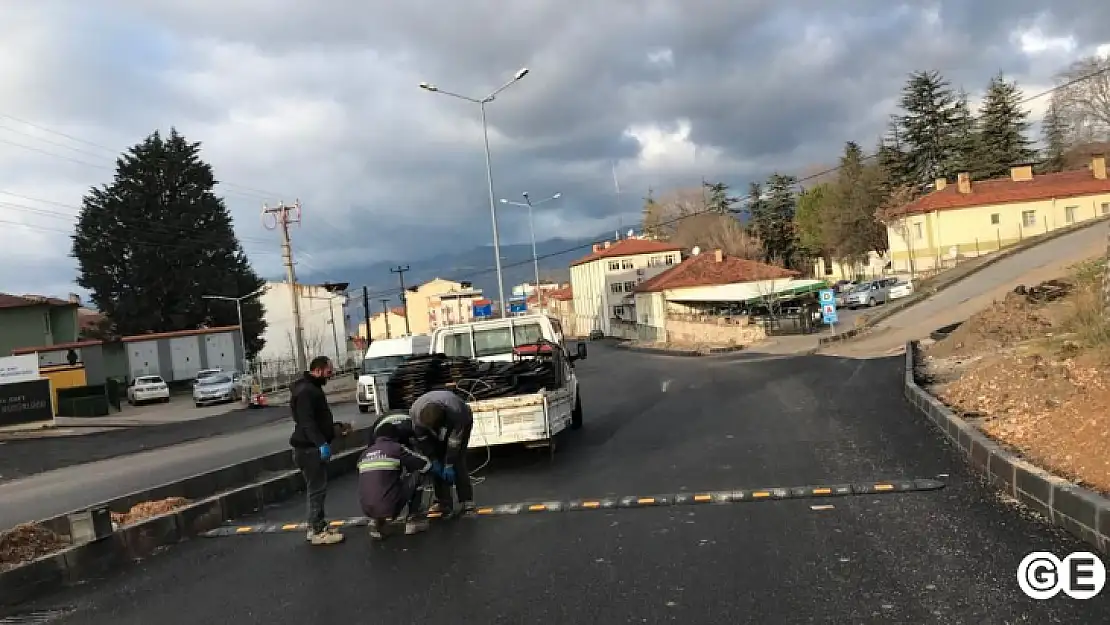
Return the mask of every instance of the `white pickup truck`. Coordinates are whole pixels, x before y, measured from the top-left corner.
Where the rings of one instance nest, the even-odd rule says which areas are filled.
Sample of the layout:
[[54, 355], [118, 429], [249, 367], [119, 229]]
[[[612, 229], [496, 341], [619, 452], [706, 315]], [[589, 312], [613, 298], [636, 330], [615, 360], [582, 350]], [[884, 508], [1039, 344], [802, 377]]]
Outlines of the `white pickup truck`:
[[[474, 425], [469, 444], [470, 448], [490, 447], [511, 444], [524, 444], [530, 447], [553, 447], [554, 437], [566, 429], [579, 429], [583, 422], [582, 400], [573, 362], [586, 358], [586, 345], [579, 342], [573, 355], [567, 350], [559, 321], [544, 314], [538, 314], [468, 323], [438, 329], [433, 332], [431, 351], [449, 356], [466, 356], [482, 361], [510, 361], [526, 358], [550, 359], [556, 368], [555, 374], [559, 380], [559, 387], [531, 393], [468, 401], [473, 413]], [[537, 343], [541, 338], [548, 343]]]
[[357, 379], [356, 402], [361, 413], [385, 414], [388, 410], [386, 384], [391, 373], [407, 358], [414, 355], [429, 353], [430, 339], [428, 335], [411, 335], [402, 337], [374, 340], [368, 347]]

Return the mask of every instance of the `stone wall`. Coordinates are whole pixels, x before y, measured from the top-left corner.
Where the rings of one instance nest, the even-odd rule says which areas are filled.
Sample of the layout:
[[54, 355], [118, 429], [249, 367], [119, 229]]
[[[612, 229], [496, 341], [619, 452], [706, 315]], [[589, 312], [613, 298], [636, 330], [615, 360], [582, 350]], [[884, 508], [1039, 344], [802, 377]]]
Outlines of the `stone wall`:
[[707, 346], [729, 346], [750, 345], [766, 339], [766, 334], [762, 327], [749, 323], [748, 317], [719, 317], [670, 314], [666, 320], [667, 343], [678, 345]]

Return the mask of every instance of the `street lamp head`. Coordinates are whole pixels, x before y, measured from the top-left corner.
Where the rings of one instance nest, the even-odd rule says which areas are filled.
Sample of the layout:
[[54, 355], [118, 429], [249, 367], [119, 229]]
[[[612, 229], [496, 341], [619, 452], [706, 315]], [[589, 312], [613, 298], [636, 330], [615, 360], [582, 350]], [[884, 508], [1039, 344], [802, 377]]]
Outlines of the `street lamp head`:
[[500, 202], [504, 204], [508, 204], [509, 203], [507, 199], [502, 198], [501, 197]]
[[559, 199], [561, 196], [561, 192], [557, 193], [552, 196], [552, 199]]
[[527, 67], [525, 67], [518, 70], [514, 77], [514, 80], [520, 80], [526, 76], [530, 71]]
[[524, 197], [527, 198], [529, 197], [529, 193], [526, 191], [522, 193], [523, 198]]
[[420, 82], [419, 87], [430, 92], [434, 92], [438, 91], [438, 87], [436, 85], [426, 82]]

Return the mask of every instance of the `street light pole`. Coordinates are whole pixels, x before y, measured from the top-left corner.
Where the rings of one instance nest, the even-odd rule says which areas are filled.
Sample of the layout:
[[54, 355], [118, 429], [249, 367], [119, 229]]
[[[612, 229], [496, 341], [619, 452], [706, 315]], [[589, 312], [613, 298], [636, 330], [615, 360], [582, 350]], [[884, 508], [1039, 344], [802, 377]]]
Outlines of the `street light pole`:
[[482, 124], [487, 177], [488, 197], [491, 216], [495, 262], [498, 286], [498, 294], [503, 315], [507, 313], [507, 303], [504, 296], [504, 285], [500, 251], [499, 231], [497, 219], [488, 131], [488, 126], [486, 112], [486, 105], [494, 101], [497, 95], [526, 76], [531, 71], [527, 68], [521, 68], [511, 79], [485, 97], [481, 98], [475, 98], [439, 89], [436, 85], [425, 82], [420, 83], [420, 88], [433, 93], [439, 93], [479, 105]]
[[246, 370], [248, 361], [241, 305], [242, 301], [259, 295], [268, 288], [264, 286], [255, 291], [246, 295], [239, 297], [235, 297], [211, 295], [203, 295], [201, 299], [229, 301], [234, 301], [236, 305], [239, 326], [240, 338], [240, 345], [243, 355], [244, 373]]
[[518, 206], [526, 207], [528, 210], [532, 250], [535, 278], [535, 286], [537, 294], [537, 304], [542, 312], [543, 306], [542, 290], [540, 286], [540, 274], [538, 264], [538, 258], [534, 225], [533, 208], [538, 205], [561, 198], [561, 193], [557, 193], [550, 197], [533, 203], [530, 199], [528, 192], [523, 192], [525, 203], [511, 202], [505, 199], [501, 199], [501, 203]]

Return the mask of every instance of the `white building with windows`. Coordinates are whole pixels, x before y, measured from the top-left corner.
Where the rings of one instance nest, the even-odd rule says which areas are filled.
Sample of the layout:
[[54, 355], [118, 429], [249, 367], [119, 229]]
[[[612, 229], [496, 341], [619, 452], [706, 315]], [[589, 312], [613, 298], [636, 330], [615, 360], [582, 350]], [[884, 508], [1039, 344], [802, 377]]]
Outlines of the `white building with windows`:
[[[333, 293], [321, 285], [297, 284], [297, 290], [302, 322], [306, 358], [310, 360], [319, 355], [327, 356], [341, 367], [348, 357], [345, 310], [346, 296], [340, 293]], [[265, 344], [261, 352], [255, 357], [259, 360], [274, 362], [282, 361], [295, 362], [295, 326], [292, 305], [292, 290], [287, 282], [267, 282], [259, 298], [264, 308], [264, 318], [267, 324], [263, 334]]]
[[597, 330], [611, 336], [611, 320], [635, 321], [636, 317], [634, 292], [637, 285], [680, 263], [682, 259], [682, 247], [668, 242], [634, 238], [630, 238], [612, 242], [596, 243], [591, 254], [570, 264], [570, 271], [576, 332], [582, 336]]

